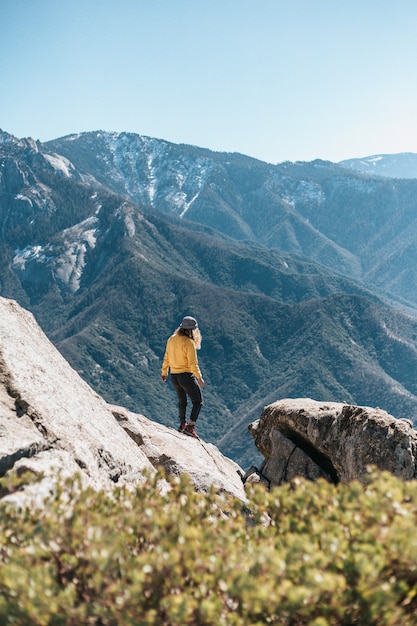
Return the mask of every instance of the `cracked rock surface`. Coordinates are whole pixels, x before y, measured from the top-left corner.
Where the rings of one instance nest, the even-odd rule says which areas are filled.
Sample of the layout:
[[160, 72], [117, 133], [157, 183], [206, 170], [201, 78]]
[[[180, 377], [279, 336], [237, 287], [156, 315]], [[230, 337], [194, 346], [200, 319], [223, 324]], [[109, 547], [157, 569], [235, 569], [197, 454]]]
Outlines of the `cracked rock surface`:
[[164, 465], [170, 473], [188, 472], [196, 489], [204, 490], [213, 484], [239, 498], [245, 499], [243, 484], [238, 474], [239, 466], [222, 455], [216, 447], [209, 444], [201, 443], [125, 409], [107, 404], [75, 371], [47, 338], [31, 314], [12, 300], [0, 298], [0, 477], [12, 469], [30, 469], [36, 474], [43, 474], [44, 478], [37, 487], [40, 496], [50, 488], [58, 475], [66, 476], [80, 474], [83, 482], [99, 489], [110, 489], [117, 485], [130, 484], [147, 479], [146, 475], [154, 473], [157, 466]]
[[386, 470], [405, 480], [417, 478], [417, 433], [410, 420], [396, 418], [381, 409], [330, 402], [321, 402], [306, 398], [293, 399], [283, 399], [265, 407], [259, 420], [249, 425], [249, 430], [265, 459], [261, 472], [263, 477], [273, 486], [289, 482], [297, 475], [313, 480], [322, 477], [334, 483], [346, 483], [356, 479], [363, 482], [370, 466], [375, 466], [382, 470]]

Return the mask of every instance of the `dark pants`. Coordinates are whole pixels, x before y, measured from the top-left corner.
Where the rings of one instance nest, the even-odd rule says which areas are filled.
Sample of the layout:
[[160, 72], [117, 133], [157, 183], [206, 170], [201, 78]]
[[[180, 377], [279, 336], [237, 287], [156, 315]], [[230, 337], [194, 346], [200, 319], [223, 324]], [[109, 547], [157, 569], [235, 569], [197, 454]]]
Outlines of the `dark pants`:
[[171, 381], [178, 397], [178, 404], [179, 418], [181, 423], [186, 422], [187, 395], [189, 397], [192, 403], [192, 408], [190, 417], [190, 421], [196, 422], [203, 403], [201, 390], [196, 378], [193, 374], [186, 372], [187, 373], [171, 374]]

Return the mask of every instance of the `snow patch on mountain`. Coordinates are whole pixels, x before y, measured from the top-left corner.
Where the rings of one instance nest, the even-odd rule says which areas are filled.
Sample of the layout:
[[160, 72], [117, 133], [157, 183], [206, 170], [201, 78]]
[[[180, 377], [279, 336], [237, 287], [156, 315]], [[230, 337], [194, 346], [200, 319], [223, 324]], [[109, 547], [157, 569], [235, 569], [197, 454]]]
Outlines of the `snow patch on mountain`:
[[156, 179], [153, 163], [159, 152], [163, 152], [165, 143], [129, 133], [99, 133], [99, 137], [103, 140], [105, 148], [99, 157], [105, 163], [112, 179], [126, 190], [129, 195], [141, 203], [153, 205], [156, 188]]
[[20, 193], [13, 198], [16, 200], [20, 200], [26, 202], [32, 207], [33, 207], [33, 203], [31, 199], [25, 195]]
[[68, 285], [72, 292], [76, 292], [79, 288], [83, 270], [86, 262], [85, 257], [88, 249], [94, 248], [96, 243], [96, 231], [97, 217], [91, 216], [79, 224], [63, 231], [62, 251], [57, 257], [55, 263], [55, 274], [57, 279]]
[[297, 199], [307, 200], [312, 201], [317, 204], [323, 203], [325, 199], [325, 195], [320, 185], [312, 181], [302, 180], [299, 184], [296, 191], [296, 195]]
[[26, 268], [26, 264], [31, 261], [38, 260], [42, 262], [46, 261], [48, 259], [44, 253], [44, 247], [37, 245], [35, 246], [29, 246], [21, 250], [15, 250], [15, 255], [12, 262], [12, 267], [18, 271], [23, 272]]
[[412, 179], [417, 178], [417, 153], [400, 153], [398, 154], [381, 154], [360, 158], [349, 159], [340, 162], [341, 166], [351, 169], [356, 170], [362, 173], [373, 176], [380, 176], [394, 178]]
[[147, 154], [147, 166], [149, 174], [148, 173], [149, 180], [148, 189], [149, 199], [152, 206], [153, 206], [154, 202], [155, 191], [156, 185], [156, 178], [153, 167], [152, 162], [153, 162], [151, 154]]
[[[56, 278], [68, 286], [72, 292], [78, 291], [82, 274], [85, 264], [85, 255], [87, 251], [87, 245], [85, 241], [81, 242], [65, 242], [64, 252], [56, 259], [55, 266], [55, 274]], [[89, 234], [93, 232], [92, 230]]]
[[146, 160], [147, 172], [147, 192], [150, 204], [154, 207], [154, 202], [157, 189], [158, 173], [158, 163], [166, 152], [167, 144], [162, 141], [157, 141], [151, 138], [144, 136], [140, 136], [140, 139]]
[[155, 207], [165, 206], [168, 210], [181, 216], [185, 214], [196, 199], [209, 178], [215, 166], [213, 160], [208, 157], [188, 157], [174, 145], [168, 142], [145, 136], [128, 133], [100, 133], [100, 139], [104, 141], [105, 148], [100, 157], [106, 164], [109, 174], [117, 184], [122, 186], [129, 196], [137, 202]]
[[266, 185], [268, 190], [277, 195], [285, 202], [295, 208], [298, 202], [310, 202], [314, 205], [317, 206], [324, 202], [326, 197], [321, 185], [314, 181], [302, 179], [298, 181], [283, 175], [271, 173]]
[[54, 280], [65, 285], [74, 293], [79, 289], [82, 275], [86, 262], [86, 252], [96, 246], [98, 217], [92, 216], [82, 222], [62, 232], [60, 240], [45, 246], [35, 245], [15, 250], [15, 255], [12, 262], [12, 266], [19, 274], [25, 275], [29, 281], [33, 270], [42, 265], [49, 269]]
[[188, 210], [190, 207], [198, 197], [200, 193], [196, 193], [193, 197], [190, 202], [185, 202], [183, 206], [183, 209], [180, 214], [180, 217], [183, 218], [185, 214]]
[[123, 203], [116, 211], [115, 216], [119, 218], [123, 221], [125, 228], [125, 232], [126, 236], [130, 238], [134, 237], [136, 230], [135, 221], [134, 219], [136, 210], [134, 206], [127, 203]]
[[74, 170], [74, 168], [70, 161], [66, 158], [60, 155], [45, 154], [43, 156], [46, 161], [57, 171], [61, 172], [65, 177], [69, 178], [71, 175], [71, 170]]

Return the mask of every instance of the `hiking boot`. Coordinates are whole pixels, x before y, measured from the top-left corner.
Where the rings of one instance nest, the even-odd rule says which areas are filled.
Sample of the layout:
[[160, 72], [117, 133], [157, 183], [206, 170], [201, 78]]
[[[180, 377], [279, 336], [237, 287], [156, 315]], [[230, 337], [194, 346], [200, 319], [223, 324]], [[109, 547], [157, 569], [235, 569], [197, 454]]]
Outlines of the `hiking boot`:
[[185, 422], [181, 422], [179, 427], [178, 430], [180, 433], [184, 433], [185, 430], [187, 426], [187, 423]]
[[199, 439], [199, 438], [195, 430], [195, 429], [194, 425], [187, 425], [185, 428], [184, 433], [188, 435], [197, 439]]

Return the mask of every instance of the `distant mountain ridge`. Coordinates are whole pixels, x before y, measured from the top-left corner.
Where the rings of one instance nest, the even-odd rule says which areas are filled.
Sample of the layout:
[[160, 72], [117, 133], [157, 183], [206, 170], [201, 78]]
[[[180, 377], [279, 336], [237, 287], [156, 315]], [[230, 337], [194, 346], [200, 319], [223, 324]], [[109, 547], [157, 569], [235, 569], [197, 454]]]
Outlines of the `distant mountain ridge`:
[[417, 248], [412, 244], [417, 230], [417, 180], [393, 180], [367, 176], [337, 164], [318, 160], [310, 163], [285, 163], [275, 166], [239, 154], [217, 153], [201, 148], [176, 144], [128, 133], [107, 133], [101, 131], [66, 137], [45, 144], [46, 148], [65, 156], [85, 175], [91, 174], [106, 187], [140, 205], [163, 214], [169, 213], [188, 220], [204, 224], [238, 240], [253, 241], [270, 248], [303, 256], [345, 275], [362, 281], [372, 289], [379, 289], [401, 300], [409, 300], [413, 306], [417, 304], [417, 275], [412, 269], [417, 260]]
[[339, 163], [341, 165], [371, 176], [379, 176], [404, 179], [417, 179], [417, 153], [409, 153], [389, 154], [382, 154], [359, 158], [344, 160]]
[[253, 445], [249, 436], [241, 438], [247, 424], [257, 418], [264, 405], [282, 397], [308, 397], [381, 407], [396, 416], [417, 419], [417, 320], [393, 307], [417, 310], [417, 292], [414, 273], [417, 182], [371, 178], [328, 162], [269, 164], [238, 154], [225, 154], [126, 133], [98, 132], [71, 136], [45, 144], [0, 133], [0, 295], [15, 299], [32, 311], [43, 328], [71, 364], [108, 401], [130, 408], [166, 425], [176, 424], [175, 400], [170, 386], [160, 384], [160, 367], [166, 339], [186, 313], [198, 317], [203, 333], [201, 364], [207, 384], [204, 391], [205, 403], [199, 428], [204, 439], [218, 444], [243, 467], [252, 461]]

